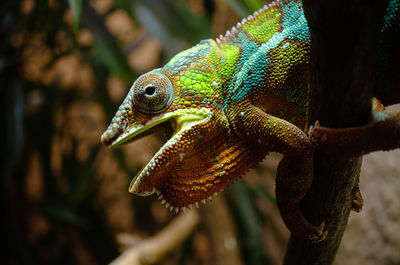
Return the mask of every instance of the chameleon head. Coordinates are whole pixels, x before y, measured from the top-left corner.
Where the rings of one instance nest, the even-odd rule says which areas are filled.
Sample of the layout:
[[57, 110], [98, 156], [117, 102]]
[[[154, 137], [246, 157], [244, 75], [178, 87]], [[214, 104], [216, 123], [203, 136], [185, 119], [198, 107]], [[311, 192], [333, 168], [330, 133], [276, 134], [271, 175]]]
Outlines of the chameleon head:
[[[260, 159], [256, 158], [245, 148], [249, 147], [231, 134], [229, 123], [227, 118], [219, 106], [223, 100], [221, 94], [224, 81], [217, 70], [218, 59], [216, 43], [212, 41], [203, 41], [198, 45], [177, 55], [164, 67], [150, 72], [139, 77], [133, 85], [109, 126], [101, 138], [102, 143], [108, 147], [115, 148], [135, 140], [157, 129], [172, 128], [172, 136], [137, 175], [132, 181], [129, 190], [133, 193], [141, 195], [149, 195], [155, 192], [160, 194], [159, 198], [169, 206], [177, 209], [192, 205], [211, 197], [232, 183], [251, 166], [257, 163]], [[239, 162], [246, 160], [246, 167]]]

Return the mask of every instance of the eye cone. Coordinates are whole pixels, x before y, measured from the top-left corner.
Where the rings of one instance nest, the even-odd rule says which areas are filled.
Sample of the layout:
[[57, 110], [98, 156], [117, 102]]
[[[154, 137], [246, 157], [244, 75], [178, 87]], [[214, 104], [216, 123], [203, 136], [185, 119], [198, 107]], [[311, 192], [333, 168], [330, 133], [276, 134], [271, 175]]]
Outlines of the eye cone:
[[139, 108], [142, 111], [146, 113], [158, 113], [164, 110], [172, 103], [173, 93], [173, 88], [171, 83], [169, 79], [164, 75], [160, 73], [154, 72], [149, 73], [145, 74], [138, 78], [133, 86], [133, 104]]

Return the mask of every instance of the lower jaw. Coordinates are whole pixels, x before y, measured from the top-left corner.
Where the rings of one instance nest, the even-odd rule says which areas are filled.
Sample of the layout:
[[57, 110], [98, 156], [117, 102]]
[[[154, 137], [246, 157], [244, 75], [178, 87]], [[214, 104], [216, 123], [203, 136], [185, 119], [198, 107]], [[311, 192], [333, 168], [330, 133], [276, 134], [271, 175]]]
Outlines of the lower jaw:
[[167, 140], [160, 148], [157, 152], [146, 165], [137, 175], [132, 181], [129, 190], [131, 193], [136, 194], [140, 196], [148, 196], [156, 192], [159, 193], [155, 186], [151, 190], [145, 191], [140, 191], [139, 185], [141, 181], [146, 181], [142, 178], [150, 177], [151, 173], [150, 172], [155, 166], [155, 161], [158, 156], [162, 153], [169, 143], [170, 146], [174, 145], [179, 139], [177, 135], [178, 134], [189, 129], [194, 125], [207, 118], [204, 116], [192, 114], [187, 115], [175, 117], [151, 128], [148, 131], [144, 132], [146, 135], [155, 133], [156, 132], [162, 132], [167, 139]]

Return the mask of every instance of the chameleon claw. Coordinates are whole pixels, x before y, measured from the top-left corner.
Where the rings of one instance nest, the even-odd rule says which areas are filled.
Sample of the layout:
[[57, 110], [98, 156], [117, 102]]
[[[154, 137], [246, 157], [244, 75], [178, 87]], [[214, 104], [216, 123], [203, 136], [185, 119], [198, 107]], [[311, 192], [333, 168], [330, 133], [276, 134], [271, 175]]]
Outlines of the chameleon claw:
[[326, 239], [326, 237], [328, 233], [328, 231], [324, 231], [325, 223], [326, 222], [322, 222], [314, 232], [313, 234], [309, 235], [308, 239], [313, 243], [318, 243]]
[[309, 136], [310, 136], [310, 132], [313, 130], [314, 126], [312, 125], [310, 125], [307, 133], [308, 135]]
[[358, 200], [354, 200], [352, 201], [352, 205], [351, 209], [356, 212], [361, 212], [362, 208], [362, 202], [361, 204]]
[[320, 127], [320, 123], [319, 120], [316, 120], [314, 124], [315, 125], [310, 125], [308, 131], [308, 136], [311, 136], [311, 134], [315, 128], [316, 128]]
[[363, 205], [363, 200], [360, 190], [359, 190], [355, 193], [354, 197], [355, 196], [354, 200], [352, 201], [352, 205], [351, 209], [356, 212], [361, 212]]

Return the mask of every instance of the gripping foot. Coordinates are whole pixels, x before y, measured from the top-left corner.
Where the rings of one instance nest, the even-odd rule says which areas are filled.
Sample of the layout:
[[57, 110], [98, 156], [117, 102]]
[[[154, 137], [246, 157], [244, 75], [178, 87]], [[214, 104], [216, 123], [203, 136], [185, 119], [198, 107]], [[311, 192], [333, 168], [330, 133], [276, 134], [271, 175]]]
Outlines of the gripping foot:
[[361, 212], [363, 205], [363, 198], [360, 190], [358, 189], [354, 196], [354, 198], [352, 202], [352, 207], [351, 209], [356, 212]]

